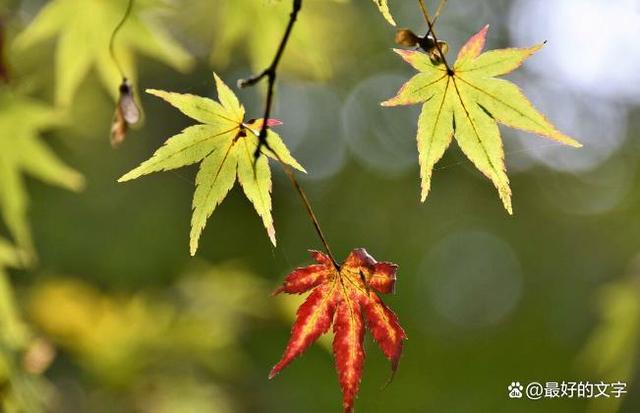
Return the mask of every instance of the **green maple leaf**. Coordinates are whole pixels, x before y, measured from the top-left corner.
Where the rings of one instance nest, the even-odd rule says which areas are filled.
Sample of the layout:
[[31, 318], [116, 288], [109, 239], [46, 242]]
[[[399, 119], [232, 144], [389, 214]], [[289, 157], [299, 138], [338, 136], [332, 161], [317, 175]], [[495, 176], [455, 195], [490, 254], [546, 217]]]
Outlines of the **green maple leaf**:
[[80, 174], [61, 162], [39, 138], [39, 132], [61, 123], [59, 112], [47, 106], [27, 98], [15, 95], [7, 91], [0, 91], [0, 146], [0, 209], [4, 220], [11, 234], [18, 245], [29, 253], [33, 252], [31, 236], [26, 215], [28, 200], [23, 174], [27, 174], [49, 184], [76, 191], [83, 187], [84, 179]]
[[460, 51], [451, 72], [442, 64], [434, 63], [427, 54], [417, 51], [395, 50], [401, 57], [420, 72], [405, 84], [395, 97], [382, 103], [383, 107], [424, 103], [418, 122], [417, 136], [422, 185], [421, 199], [424, 203], [430, 189], [433, 167], [441, 158], [454, 137], [465, 154], [484, 175], [491, 179], [497, 189], [507, 211], [512, 214], [511, 192], [504, 162], [504, 151], [497, 123], [537, 134], [544, 137], [576, 147], [582, 147], [580, 143], [558, 131], [530, 102], [516, 85], [506, 80], [495, 78], [517, 69], [525, 60], [542, 47], [542, 43], [529, 48], [498, 49], [482, 53], [486, 40], [488, 25], [469, 39]]
[[187, 128], [180, 133], [168, 139], [163, 146], [156, 151], [151, 158], [120, 178], [119, 182], [128, 181], [153, 172], [170, 170], [200, 162], [193, 202], [193, 213], [191, 222], [190, 251], [193, 256], [197, 250], [199, 238], [207, 220], [233, 187], [237, 178], [247, 197], [253, 204], [264, 225], [273, 244], [276, 245], [275, 232], [271, 211], [271, 174], [267, 157], [279, 160], [301, 171], [306, 172], [291, 155], [279, 136], [273, 130], [268, 130], [267, 141], [269, 149], [263, 147], [257, 159], [253, 156], [258, 146], [258, 133], [262, 120], [244, 122], [245, 110], [229, 87], [214, 73], [218, 93], [219, 103], [210, 99], [194, 95], [169, 92], [158, 90], [147, 90], [147, 92], [163, 99], [185, 114], [202, 123]]
[[[67, 105], [71, 102], [75, 93], [93, 65], [107, 90], [117, 99], [117, 86], [122, 80], [115, 63], [111, 59], [109, 52], [109, 43], [111, 35], [126, 9], [128, 0], [54, 0], [46, 4], [32, 22], [15, 40], [15, 46], [18, 50], [30, 47], [54, 36], [58, 37], [55, 60], [55, 97], [58, 104]], [[141, 0], [135, 2], [132, 12], [116, 37], [115, 52], [123, 67], [124, 73], [135, 81], [134, 59], [137, 51], [164, 62], [179, 70], [185, 70], [193, 63], [188, 53], [157, 25], [153, 24], [148, 20], [145, 12], [159, 9], [157, 5], [164, 3], [164, 0]]]
[[395, 26], [397, 24], [396, 23], [390, 11], [387, 0], [373, 0], [373, 1], [377, 6], [384, 17], [391, 25]]

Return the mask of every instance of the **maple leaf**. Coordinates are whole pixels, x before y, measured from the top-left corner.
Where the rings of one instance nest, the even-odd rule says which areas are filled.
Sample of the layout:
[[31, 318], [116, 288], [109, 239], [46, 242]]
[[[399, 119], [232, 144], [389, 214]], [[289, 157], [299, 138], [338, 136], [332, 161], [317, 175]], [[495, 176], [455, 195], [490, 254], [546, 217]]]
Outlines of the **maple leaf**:
[[[122, 80], [115, 63], [111, 59], [108, 46], [113, 30], [121, 19], [126, 8], [128, 0], [54, 0], [46, 4], [32, 22], [15, 40], [15, 46], [18, 50], [30, 47], [54, 36], [58, 36], [55, 60], [55, 99], [58, 104], [68, 105], [83, 80], [93, 65], [107, 89], [117, 100], [117, 86]], [[146, 11], [157, 11], [165, 0], [142, 0], [135, 2], [133, 9], [118, 35], [115, 44], [115, 53], [121, 62], [124, 71], [135, 84], [134, 57], [136, 50], [153, 58], [158, 59], [179, 70], [186, 70], [192, 63], [192, 59], [187, 52], [157, 25], [153, 24], [146, 17]]]
[[[193, 213], [191, 223], [190, 252], [193, 256], [197, 250], [199, 238], [207, 220], [233, 187], [237, 178], [247, 197], [253, 204], [264, 225], [273, 244], [277, 244], [271, 211], [271, 173], [267, 158], [276, 159], [302, 172], [307, 172], [291, 155], [279, 136], [269, 128], [267, 136], [267, 146], [263, 145], [257, 159], [254, 155], [258, 145], [258, 136], [263, 120], [244, 121], [245, 110], [229, 87], [214, 73], [219, 102], [200, 96], [149, 89], [147, 93], [160, 97], [188, 116], [202, 123], [184, 129], [181, 133], [170, 138], [146, 161], [120, 178], [119, 182], [129, 181], [153, 172], [170, 170], [200, 162], [193, 202]], [[279, 121], [269, 120], [269, 126], [278, 125]]]
[[30, 253], [34, 252], [26, 213], [28, 200], [25, 182], [21, 174], [27, 174], [49, 184], [75, 191], [82, 189], [84, 182], [82, 175], [64, 164], [56, 156], [38, 137], [40, 132], [60, 124], [60, 114], [52, 108], [22, 96], [6, 91], [0, 91], [0, 139], [0, 211], [9, 231], [19, 247]]
[[495, 78], [517, 69], [529, 57], [541, 48], [542, 44], [527, 48], [498, 49], [482, 53], [486, 40], [488, 25], [468, 40], [460, 51], [452, 70], [448, 71], [445, 65], [434, 63], [428, 55], [414, 50], [393, 50], [420, 72], [404, 84], [396, 96], [382, 103], [383, 107], [424, 103], [418, 122], [417, 136], [422, 186], [421, 198], [424, 203], [430, 189], [433, 167], [441, 158], [454, 137], [463, 152], [485, 176], [491, 179], [497, 189], [507, 211], [512, 215], [511, 191], [504, 161], [504, 151], [497, 123], [530, 132], [575, 147], [582, 147], [580, 143], [557, 130], [530, 102], [516, 85], [506, 80]]
[[395, 315], [382, 301], [375, 291], [385, 294], [393, 291], [395, 286], [397, 265], [385, 262], [377, 262], [363, 249], [354, 249], [343, 264], [337, 269], [330, 257], [318, 251], [310, 251], [317, 264], [298, 268], [288, 275], [283, 284], [274, 293], [300, 294], [311, 291], [304, 303], [299, 307], [289, 342], [280, 361], [271, 370], [269, 378], [273, 378], [294, 359], [301, 354], [333, 325], [334, 336], [333, 350], [343, 395], [344, 412], [352, 412], [355, 398], [358, 392], [365, 357], [363, 344], [365, 328], [362, 312], [364, 313], [369, 330], [385, 355], [390, 360], [393, 373], [397, 368], [406, 336]]
[[395, 26], [397, 24], [396, 23], [390, 11], [387, 0], [373, 0], [373, 1], [377, 6], [384, 17], [391, 25]]

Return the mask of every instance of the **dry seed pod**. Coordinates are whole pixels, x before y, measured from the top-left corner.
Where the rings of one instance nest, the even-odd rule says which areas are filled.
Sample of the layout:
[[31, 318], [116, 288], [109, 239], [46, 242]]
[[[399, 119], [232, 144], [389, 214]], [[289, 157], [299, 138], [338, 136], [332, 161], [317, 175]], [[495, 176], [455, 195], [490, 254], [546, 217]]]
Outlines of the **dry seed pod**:
[[448, 51], [448, 43], [439, 39], [436, 43], [431, 35], [425, 35], [424, 37], [420, 37], [410, 30], [404, 28], [396, 30], [395, 41], [398, 45], [405, 47], [419, 47], [427, 53], [434, 64], [438, 64], [442, 63], [442, 57], [440, 54], [440, 50], [444, 56]]
[[129, 127], [137, 123], [140, 119], [140, 111], [135, 101], [132, 88], [126, 79], [124, 79], [119, 88], [119, 97], [113, 119], [111, 130], [111, 145], [115, 148], [119, 146], [124, 140]]
[[406, 47], [414, 47], [418, 46], [421, 39], [410, 30], [405, 28], [401, 28], [396, 31], [395, 39], [395, 43], [401, 46]]

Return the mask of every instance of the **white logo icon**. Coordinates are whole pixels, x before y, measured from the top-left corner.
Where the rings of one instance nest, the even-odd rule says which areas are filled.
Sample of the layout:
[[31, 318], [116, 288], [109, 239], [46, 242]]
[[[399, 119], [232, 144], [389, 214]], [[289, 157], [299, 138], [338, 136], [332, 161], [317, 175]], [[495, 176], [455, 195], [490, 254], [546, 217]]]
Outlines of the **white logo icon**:
[[524, 388], [520, 383], [521, 382], [511, 382], [511, 383], [508, 387], [508, 394], [509, 398], [516, 399], [522, 398], [523, 397], [523, 393], [521, 392], [525, 389]]

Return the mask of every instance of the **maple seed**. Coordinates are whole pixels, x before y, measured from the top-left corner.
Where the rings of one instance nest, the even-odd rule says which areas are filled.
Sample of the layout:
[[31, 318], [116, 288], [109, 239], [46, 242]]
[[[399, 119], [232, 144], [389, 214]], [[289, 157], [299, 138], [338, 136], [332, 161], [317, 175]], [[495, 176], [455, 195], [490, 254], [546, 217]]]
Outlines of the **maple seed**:
[[120, 146], [124, 140], [129, 127], [138, 123], [140, 119], [140, 111], [135, 101], [133, 91], [126, 77], [122, 82], [119, 88], [119, 98], [117, 102], [111, 129], [111, 144], [114, 149]]
[[338, 270], [329, 256], [317, 251], [310, 251], [317, 264], [296, 269], [287, 276], [282, 286], [274, 291], [274, 295], [284, 292], [290, 294], [300, 294], [312, 291], [297, 312], [297, 317], [292, 329], [291, 337], [280, 361], [274, 366], [269, 375], [270, 380], [294, 359], [301, 354], [333, 325], [334, 336], [333, 351], [343, 396], [343, 407], [345, 412], [352, 412], [355, 398], [358, 392], [364, 361], [364, 325], [363, 314], [374, 339], [391, 363], [392, 372], [396, 371], [402, 351], [403, 341], [407, 337], [399, 323], [397, 317], [382, 301], [376, 292], [386, 294], [394, 291], [396, 279], [397, 265], [385, 262], [379, 263], [363, 249], [354, 249]]
[[395, 43], [401, 46], [406, 47], [417, 47], [421, 39], [414, 32], [410, 30], [405, 28], [401, 28], [396, 31], [395, 39]]
[[395, 43], [404, 47], [419, 47], [429, 55], [433, 63], [437, 65], [443, 63], [443, 55], [448, 54], [449, 47], [447, 42], [440, 40], [436, 42], [432, 35], [428, 34], [422, 37], [417, 36], [415, 33], [408, 29], [405, 28], [396, 30]]

